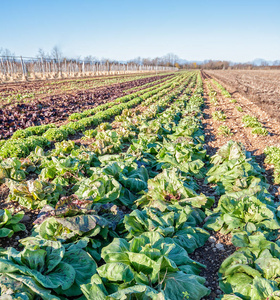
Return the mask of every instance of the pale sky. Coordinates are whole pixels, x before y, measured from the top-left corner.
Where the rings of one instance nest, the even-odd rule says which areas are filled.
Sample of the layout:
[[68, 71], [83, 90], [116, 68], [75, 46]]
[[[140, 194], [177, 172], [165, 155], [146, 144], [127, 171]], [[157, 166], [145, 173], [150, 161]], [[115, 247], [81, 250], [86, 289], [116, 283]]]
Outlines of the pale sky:
[[55, 0], [28, 0], [24, 1], [20, 0], [7, 1], [1, 0], [0, 5], [1, 9], [0, 28], [0, 48], [8, 48], [17, 55], [28, 56], [35, 56], [41, 47], [48, 53], [56, 45], [60, 47], [63, 53], [69, 57], [93, 55], [99, 58], [103, 57], [121, 60], [131, 59], [139, 56], [144, 57], [156, 57], [172, 52], [184, 59], [191, 60], [217, 59], [244, 62], [259, 58], [270, 60], [280, 60], [280, 1], [229, 1], [175, 0], [171, 1], [161, 0], [143, 0], [139, 1], [127, 0]]

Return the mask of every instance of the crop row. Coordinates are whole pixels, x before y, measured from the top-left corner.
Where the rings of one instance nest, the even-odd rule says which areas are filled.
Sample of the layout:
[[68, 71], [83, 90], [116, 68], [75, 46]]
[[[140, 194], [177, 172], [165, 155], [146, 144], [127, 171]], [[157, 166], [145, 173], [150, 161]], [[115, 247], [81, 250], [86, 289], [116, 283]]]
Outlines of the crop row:
[[172, 78], [148, 88], [142, 89], [141, 90], [126, 96], [119, 98], [115, 100], [98, 106], [92, 109], [86, 110], [81, 113], [76, 113], [69, 116], [69, 120], [79, 120], [86, 117], [93, 115], [98, 112], [103, 111], [106, 109], [116, 105], [117, 104], [126, 102], [140, 96], [163, 86], [169, 85], [171, 83], [177, 78], [175, 77]]
[[[257, 118], [257, 117], [249, 115], [244, 115], [242, 118], [242, 123], [244, 124], [244, 128], [245, 127], [253, 128], [252, 129], [251, 133], [255, 135], [267, 136], [269, 133], [268, 131], [263, 125]], [[221, 93], [225, 98], [229, 98], [229, 102], [234, 103], [238, 102], [237, 101], [237, 100], [231, 98], [231, 94], [220, 84], [217, 81], [213, 80], [210, 81], [214, 83]], [[219, 103], [216, 97], [217, 93], [213, 88], [210, 82], [209, 81], [207, 85], [209, 90], [210, 102], [213, 103], [216, 107]], [[212, 115], [214, 120], [225, 121], [226, 117], [225, 113], [221, 110], [217, 109]], [[243, 112], [242, 106], [241, 108], [237, 106], [236, 109], [241, 112]], [[224, 127], [226, 126], [222, 126], [220, 130], [225, 132]], [[231, 129], [227, 128], [226, 130], [229, 134], [230, 130]]]
[[14, 137], [24, 136], [23, 137], [6, 141], [3, 141], [0, 150], [0, 157], [25, 157], [38, 146], [45, 147], [49, 145], [49, 141], [60, 141], [65, 139], [69, 136], [81, 131], [85, 130], [85, 127], [96, 126], [106, 120], [120, 113], [125, 109], [130, 108], [155, 95], [168, 89], [172, 89], [177, 83], [184, 79], [178, 76], [176, 81], [167, 84], [143, 94], [141, 97], [134, 96], [130, 101], [118, 104], [101, 112], [97, 113], [93, 116], [84, 118], [78, 121], [69, 123], [58, 128], [51, 124], [32, 127], [16, 132]]
[[[216, 209], [206, 211], [207, 220], [203, 227], [204, 229], [218, 231], [222, 234], [231, 236], [232, 243], [238, 249], [222, 263], [218, 273], [220, 289], [225, 293], [218, 299], [231, 300], [250, 299], [254, 300], [279, 299], [280, 294], [277, 267], [280, 263], [280, 257], [278, 237], [280, 225], [279, 202], [268, 192], [270, 187], [265, 176], [265, 171], [256, 163], [255, 159], [244, 147], [240, 142], [228, 141], [210, 160], [210, 168], [206, 174], [205, 182], [215, 188], [215, 194], [220, 197]], [[255, 118], [247, 115], [242, 118], [245, 127], [262, 128], [262, 124]], [[271, 147], [266, 150], [268, 155], [267, 163], [277, 163], [277, 156], [278, 148]], [[216, 93], [208, 82], [209, 94], [215, 105], [215, 99]], [[227, 98], [232, 97], [223, 86], [216, 84]]]
[[[203, 284], [205, 279], [197, 275], [202, 265], [190, 259], [188, 254], [204, 244], [209, 235], [206, 231], [197, 226], [204, 218], [204, 207], [209, 206], [214, 200], [195, 193], [198, 188], [195, 178], [203, 176], [204, 162], [206, 153], [202, 146], [204, 138], [200, 122], [200, 108], [203, 103], [199, 86], [191, 98], [183, 94], [176, 99], [176, 95], [170, 94], [171, 105], [165, 110], [166, 101], [157, 103], [144, 113], [144, 119], [138, 116], [123, 117], [122, 124], [129, 126], [137, 135], [138, 139], [131, 139], [131, 144], [126, 153], [96, 156], [96, 154], [71, 142], [56, 143], [56, 148], [48, 155], [38, 148], [20, 167], [16, 158], [5, 162], [15, 162], [12, 168], [4, 168], [8, 175], [4, 182], [15, 181], [21, 184], [25, 182], [24, 172], [33, 172], [46, 179], [31, 186], [28, 194], [26, 189], [17, 189], [17, 196], [27, 200], [32, 197], [50, 205], [37, 221], [32, 236], [21, 241], [24, 250], [19, 252], [11, 248], [0, 253], [1, 277], [0, 281], [2, 296], [9, 286], [10, 297], [17, 295], [27, 296], [32, 300], [36, 295], [44, 299], [63, 299], [84, 294], [84, 299], [127, 299], [132, 297], [142, 299], [200, 299], [210, 292]], [[60, 189], [52, 190], [60, 185], [71, 193], [59, 199], [55, 198]], [[11, 252], [17, 260], [11, 259]], [[111, 130], [103, 130], [110, 135]]]
[[[279, 205], [268, 191], [269, 185], [266, 180], [264, 171], [256, 162], [253, 156], [238, 142], [230, 141], [209, 159], [204, 148], [204, 135], [201, 124], [203, 99], [202, 79], [198, 75], [196, 89], [190, 98], [188, 87], [193, 87], [196, 76], [190, 76], [167, 95], [160, 94], [146, 99], [143, 103], [146, 108], [141, 114], [136, 110], [123, 110], [116, 119], [119, 123], [119, 129], [113, 129], [109, 123], [100, 123], [94, 132], [95, 140], [89, 147], [77, 146], [74, 142], [66, 141], [54, 144], [56, 148], [46, 153], [39, 147], [24, 160], [7, 159], [1, 163], [0, 178], [10, 189], [9, 199], [29, 208], [44, 207], [30, 237], [20, 240], [25, 249], [20, 252], [12, 248], [0, 251], [0, 284], [1, 296], [23, 299], [74, 299], [134, 299], [197, 300], [209, 295], [210, 291], [204, 285], [205, 279], [198, 275], [203, 265], [191, 259], [188, 254], [203, 246], [209, 236], [208, 229], [231, 235], [233, 244], [239, 249], [226, 259], [219, 268], [220, 288], [225, 294], [220, 297], [224, 300], [276, 299], [280, 297], [279, 286], [280, 246], [277, 240], [280, 227]], [[3, 220], [0, 230], [0, 236], [10, 236], [15, 232], [24, 229], [20, 221], [22, 213], [12, 216], [6, 209], [0, 216]], [[206, 184], [211, 184], [219, 198], [218, 206], [211, 211], [214, 199], [198, 193], [199, 189], [198, 180], [204, 179]], [[25, 177], [35, 174], [39, 178], [29, 180]], [[278, 156], [273, 156], [270, 162], [275, 162]]]
[[[68, 80], [47, 82], [37, 83], [30, 83], [24, 87], [22, 85], [16, 86], [11, 90], [4, 90], [0, 92], [1, 100], [0, 104], [16, 102], [16, 103], [27, 102], [42, 94], [48, 94], [48, 95], [56, 93], [60, 91], [75, 91], [89, 89], [120, 83], [147, 78], [153, 77], [156, 75], [152, 74], [153, 75], [130, 76], [123, 77], [119, 76], [104, 78], [89, 78], [74, 80]], [[169, 75], [171, 74], [161, 74], [161, 76]]]

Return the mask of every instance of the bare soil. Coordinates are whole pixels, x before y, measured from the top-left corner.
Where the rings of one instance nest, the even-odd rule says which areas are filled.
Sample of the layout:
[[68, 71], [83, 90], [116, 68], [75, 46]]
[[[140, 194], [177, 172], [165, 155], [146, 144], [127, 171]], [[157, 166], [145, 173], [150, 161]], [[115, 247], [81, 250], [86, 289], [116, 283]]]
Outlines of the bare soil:
[[214, 78], [218, 79], [228, 90], [235, 98], [235, 94], [240, 94], [246, 97], [251, 100], [258, 105], [261, 109], [265, 111], [272, 117], [280, 121], [279, 107], [280, 109], [280, 70], [212, 70], [208, 70], [204, 72]]

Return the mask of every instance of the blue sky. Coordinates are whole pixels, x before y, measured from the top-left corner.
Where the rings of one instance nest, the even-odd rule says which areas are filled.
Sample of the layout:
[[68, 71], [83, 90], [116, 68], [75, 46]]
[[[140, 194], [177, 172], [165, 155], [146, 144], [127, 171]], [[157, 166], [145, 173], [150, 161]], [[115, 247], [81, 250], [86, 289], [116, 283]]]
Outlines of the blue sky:
[[244, 62], [258, 58], [273, 60], [280, 59], [280, 1], [237, 0], [233, 1], [203, 0], [172, 0], [168, 1], [162, 0], [81, 0], [77, 1], [71, 0], [13, 0], [9, 1], [1, 0], [0, 31], [0, 48], [8, 48], [17, 55], [30, 56], [35, 56], [40, 47], [49, 52], [55, 44], [59, 46], [64, 54], [70, 57], [92, 55], [100, 58], [105, 57], [124, 60], [139, 56], [144, 57], [151, 57], [160, 56], [172, 52], [183, 58], [190, 60], [221, 59]]

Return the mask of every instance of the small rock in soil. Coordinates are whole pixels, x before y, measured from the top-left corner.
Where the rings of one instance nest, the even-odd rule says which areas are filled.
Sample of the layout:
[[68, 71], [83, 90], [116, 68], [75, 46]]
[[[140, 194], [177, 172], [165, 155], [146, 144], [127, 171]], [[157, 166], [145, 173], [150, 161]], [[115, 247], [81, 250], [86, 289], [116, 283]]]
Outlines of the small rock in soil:
[[221, 251], [225, 251], [223, 244], [219, 243], [217, 243], [216, 246], [217, 249]]
[[216, 238], [214, 236], [210, 236], [208, 240], [210, 243], [215, 243], [216, 242]]

